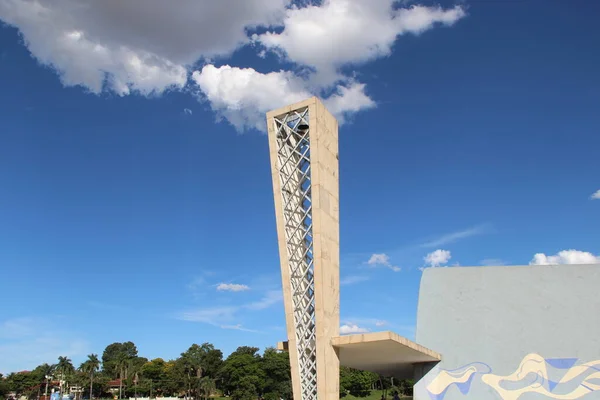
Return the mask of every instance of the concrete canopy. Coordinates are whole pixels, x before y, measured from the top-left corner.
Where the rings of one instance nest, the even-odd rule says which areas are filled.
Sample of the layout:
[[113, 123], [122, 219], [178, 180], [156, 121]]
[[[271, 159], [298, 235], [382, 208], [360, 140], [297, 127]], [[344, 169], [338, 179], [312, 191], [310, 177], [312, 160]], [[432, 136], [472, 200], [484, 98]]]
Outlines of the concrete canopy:
[[[386, 376], [393, 376], [400, 379], [413, 378], [414, 374], [414, 365], [424, 363], [436, 363], [441, 361], [441, 355], [390, 331], [340, 336], [332, 338], [332, 346], [338, 350], [340, 365], [347, 367], [373, 372]], [[279, 350], [287, 350], [287, 342], [281, 342], [277, 344]]]

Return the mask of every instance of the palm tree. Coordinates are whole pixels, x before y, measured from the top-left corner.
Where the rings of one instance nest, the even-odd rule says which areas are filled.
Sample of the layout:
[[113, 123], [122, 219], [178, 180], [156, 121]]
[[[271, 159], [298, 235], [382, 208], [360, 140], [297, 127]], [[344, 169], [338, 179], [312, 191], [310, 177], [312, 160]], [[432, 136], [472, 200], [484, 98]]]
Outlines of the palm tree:
[[56, 366], [54, 365], [50, 365], [46, 363], [42, 364], [38, 368], [43, 375], [44, 376], [45, 384], [45, 392], [44, 396], [47, 400], [48, 395], [48, 391], [49, 381], [54, 371]]
[[80, 369], [83, 373], [89, 374], [90, 378], [90, 392], [89, 396], [90, 400], [92, 399], [93, 395], [93, 385], [94, 373], [98, 371], [100, 366], [100, 361], [98, 358], [97, 354], [90, 354], [85, 362], [81, 364]]
[[212, 393], [216, 388], [215, 381], [208, 376], [205, 376], [200, 379], [198, 384], [199, 390], [202, 394], [205, 399], [209, 399], [209, 398]]
[[63, 381], [66, 387], [67, 376], [73, 372], [74, 372], [74, 368], [71, 361], [68, 357], [64, 356], [59, 356], [58, 361], [56, 368], [60, 375], [60, 389], [61, 397], [63, 394]]
[[141, 364], [135, 360], [129, 360], [129, 361], [127, 365], [127, 374], [128, 374], [133, 377], [133, 381], [135, 390], [135, 397], [137, 400], [137, 386], [139, 381], [142, 368]]
[[128, 359], [124, 356], [120, 355], [116, 361], [116, 368], [119, 372], [119, 398], [122, 398], [122, 389], [123, 379], [127, 379], [127, 371], [129, 364], [130, 364]]

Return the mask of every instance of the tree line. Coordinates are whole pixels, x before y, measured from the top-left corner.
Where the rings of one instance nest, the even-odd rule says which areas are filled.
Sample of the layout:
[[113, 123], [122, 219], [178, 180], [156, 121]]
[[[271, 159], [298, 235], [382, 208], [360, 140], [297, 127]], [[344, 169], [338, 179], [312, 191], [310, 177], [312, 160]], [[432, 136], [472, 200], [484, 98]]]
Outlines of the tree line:
[[[175, 360], [165, 360], [161, 358], [149, 359], [139, 356], [137, 348], [133, 342], [111, 343], [106, 347], [101, 357], [92, 353], [76, 368], [68, 357], [59, 357], [55, 364], [41, 364], [31, 371], [14, 372], [4, 377], [0, 373], [0, 400], [6, 400], [9, 396], [24, 397], [30, 400], [50, 400], [47, 396], [53, 391], [68, 394], [74, 400], [82, 400], [98, 398], [157, 397], [175, 396], [203, 400], [218, 396], [227, 396], [235, 400], [255, 400], [260, 397], [265, 400], [292, 399], [292, 390], [289, 358], [288, 353], [269, 348], [260, 355], [258, 347], [240, 346], [224, 360], [222, 352], [209, 343], [193, 344]], [[397, 380], [397, 386], [392, 388], [393, 380], [371, 373], [342, 367], [340, 373], [340, 397], [351, 395], [359, 397], [367, 396], [375, 389], [391, 389], [407, 395], [412, 389], [411, 382]]]

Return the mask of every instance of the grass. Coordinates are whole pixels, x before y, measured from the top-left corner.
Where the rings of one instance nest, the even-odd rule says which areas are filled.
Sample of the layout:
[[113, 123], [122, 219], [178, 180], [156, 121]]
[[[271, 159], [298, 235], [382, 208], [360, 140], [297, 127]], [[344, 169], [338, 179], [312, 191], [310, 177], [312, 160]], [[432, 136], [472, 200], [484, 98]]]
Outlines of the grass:
[[[380, 400], [382, 395], [383, 391], [379, 390], [373, 390], [369, 396], [363, 397], [357, 397], [349, 395], [346, 396], [342, 399], [347, 400]], [[386, 399], [390, 400], [394, 397], [393, 396], [388, 390]], [[401, 397], [401, 399], [406, 400], [410, 400], [413, 398], [411, 397]]]
[[[383, 391], [379, 390], [373, 390], [369, 396], [363, 397], [357, 397], [349, 395], [345, 396], [342, 400], [380, 400], [382, 395]], [[231, 398], [223, 397], [211, 397], [211, 400], [231, 400]], [[394, 398], [388, 390], [386, 400], [391, 400]], [[412, 397], [401, 397], [402, 400], [412, 400]]]

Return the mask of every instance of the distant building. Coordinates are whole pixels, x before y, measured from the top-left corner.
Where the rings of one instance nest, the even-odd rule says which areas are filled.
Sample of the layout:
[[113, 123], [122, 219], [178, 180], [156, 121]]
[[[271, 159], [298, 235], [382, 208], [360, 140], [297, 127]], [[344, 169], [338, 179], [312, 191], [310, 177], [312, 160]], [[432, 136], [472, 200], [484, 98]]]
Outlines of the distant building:
[[109, 390], [110, 393], [114, 395], [119, 393], [120, 388], [125, 388], [125, 381], [121, 386], [121, 379], [115, 379], [108, 382]]

